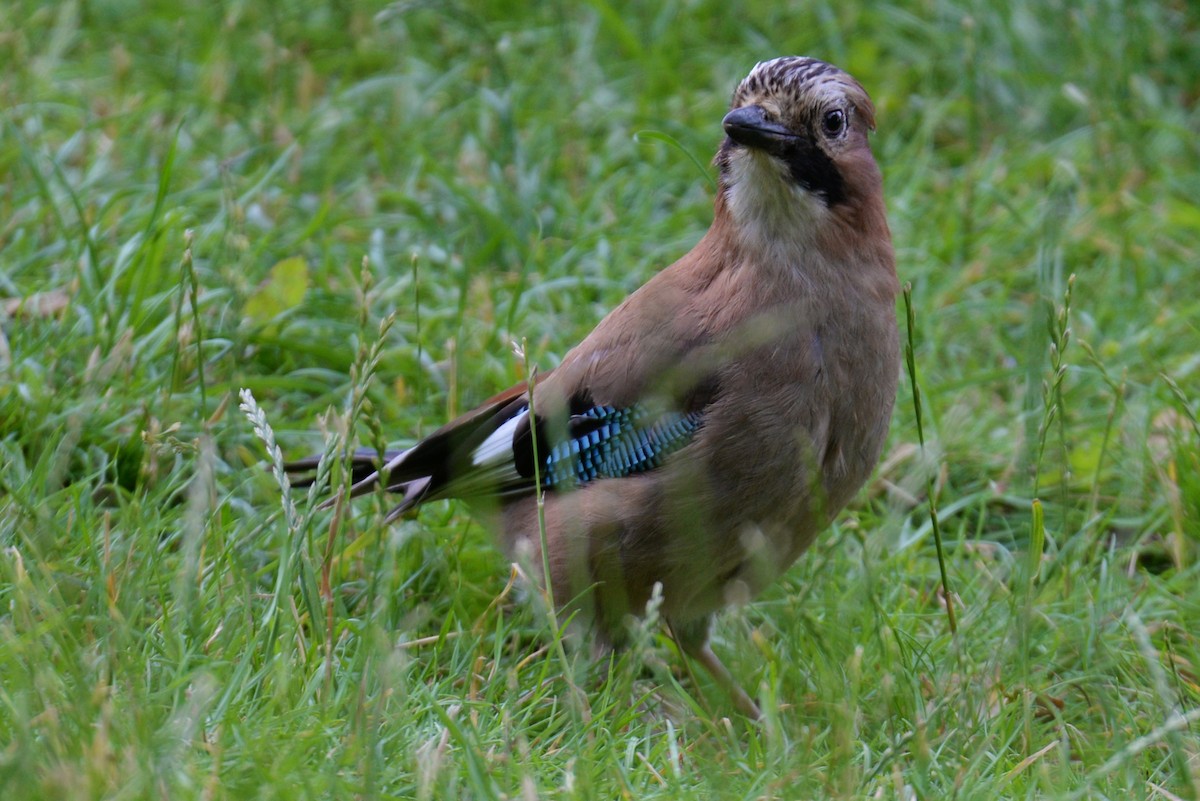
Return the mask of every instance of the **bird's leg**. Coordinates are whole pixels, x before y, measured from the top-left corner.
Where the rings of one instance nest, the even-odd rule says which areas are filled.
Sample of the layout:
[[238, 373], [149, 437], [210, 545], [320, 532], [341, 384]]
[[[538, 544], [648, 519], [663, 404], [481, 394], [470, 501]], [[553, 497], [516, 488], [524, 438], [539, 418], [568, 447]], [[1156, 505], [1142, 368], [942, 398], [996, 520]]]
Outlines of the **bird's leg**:
[[752, 699], [736, 681], [730, 672], [711, 648], [709, 641], [709, 629], [711, 617], [685, 624], [668, 623], [672, 636], [684, 654], [698, 661], [731, 698], [739, 711], [754, 720], [761, 720], [761, 711]]

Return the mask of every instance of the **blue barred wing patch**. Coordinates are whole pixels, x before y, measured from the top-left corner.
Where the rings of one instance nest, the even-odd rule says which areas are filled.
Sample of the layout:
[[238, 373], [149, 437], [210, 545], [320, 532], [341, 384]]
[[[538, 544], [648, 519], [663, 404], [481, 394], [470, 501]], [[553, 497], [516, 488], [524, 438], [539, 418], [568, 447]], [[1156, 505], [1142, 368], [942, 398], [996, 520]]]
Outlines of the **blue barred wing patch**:
[[582, 429], [581, 433], [557, 444], [543, 461], [542, 482], [548, 488], [567, 488], [602, 478], [624, 477], [648, 471], [660, 466], [668, 456], [688, 444], [701, 424], [703, 416], [700, 412], [653, 414], [641, 407], [619, 408], [598, 405], [573, 418], [571, 428], [577, 430]]

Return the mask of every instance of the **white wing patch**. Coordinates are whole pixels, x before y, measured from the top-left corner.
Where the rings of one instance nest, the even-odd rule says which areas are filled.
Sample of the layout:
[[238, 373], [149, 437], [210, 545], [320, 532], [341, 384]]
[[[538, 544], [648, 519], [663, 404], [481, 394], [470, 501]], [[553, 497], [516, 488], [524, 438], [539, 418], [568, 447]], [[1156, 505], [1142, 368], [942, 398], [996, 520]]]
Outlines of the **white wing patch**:
[[513, 458], [513, 436], [518, 426], [528, 415], [527, 408], [501, 425], [476, 448], [472, 455], [472, 465], [479, 467], [487, 467], [506, 462], [511, 462]]

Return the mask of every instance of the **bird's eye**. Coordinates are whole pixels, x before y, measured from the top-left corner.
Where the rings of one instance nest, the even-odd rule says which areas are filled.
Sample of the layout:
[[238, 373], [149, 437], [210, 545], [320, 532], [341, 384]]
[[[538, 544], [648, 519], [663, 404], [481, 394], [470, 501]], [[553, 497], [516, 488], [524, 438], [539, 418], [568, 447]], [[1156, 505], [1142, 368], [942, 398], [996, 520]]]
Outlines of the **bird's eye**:
[[841, 134], [845, 129], [846, 123], [846, 119], [844, 111], [840, 109], [833, 109], [828, 111], [823, 115], [822, 122], [822, 128], [825, 134], [830, 137], [835, 137]]

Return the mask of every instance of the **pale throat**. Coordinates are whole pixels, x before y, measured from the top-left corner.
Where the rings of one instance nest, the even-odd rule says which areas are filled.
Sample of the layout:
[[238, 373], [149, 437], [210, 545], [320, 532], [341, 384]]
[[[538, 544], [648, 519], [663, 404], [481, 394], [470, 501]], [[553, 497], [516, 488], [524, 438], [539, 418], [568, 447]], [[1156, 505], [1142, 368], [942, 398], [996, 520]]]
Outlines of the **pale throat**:
[[743, 150], [730, 159], [725, 177], [725, 197], [740, 243], [748, 252], [755, 253], [773, 261], [801, 258], [814, 249], [817, 231], [830, 223], [831, 212], [821, 198], [799, 186], [787, 174], [786, 167], [766, 154]]

